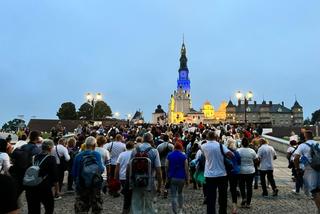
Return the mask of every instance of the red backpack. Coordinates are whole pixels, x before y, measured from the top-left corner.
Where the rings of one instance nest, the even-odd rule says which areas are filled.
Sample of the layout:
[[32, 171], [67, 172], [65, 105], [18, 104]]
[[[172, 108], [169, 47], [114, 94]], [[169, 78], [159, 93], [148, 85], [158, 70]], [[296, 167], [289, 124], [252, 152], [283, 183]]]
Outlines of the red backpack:
[[153, 149], [154, 148], [150, 147], [143, 151], [138, 147], [137, 146], [135, 156], [130, 160], [129, 167], [130, 188], [147, 188], [150, 192], [151, 190], [152, 184], [152, 163], [150, 159], [148, 154], [151, 149]]

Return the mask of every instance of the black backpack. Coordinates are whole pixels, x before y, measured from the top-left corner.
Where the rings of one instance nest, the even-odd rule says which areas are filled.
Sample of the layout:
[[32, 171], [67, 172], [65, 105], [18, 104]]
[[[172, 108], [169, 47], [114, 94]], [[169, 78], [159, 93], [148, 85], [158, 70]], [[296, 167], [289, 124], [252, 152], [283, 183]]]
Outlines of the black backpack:
[[10, 169], [10, 173], [14, 175], [24, 175], [26, 169], [32, 165], [32, 162], [33, 150], [36, 149], [36, 145], [31, 144], [28, 144], [24, 145], [20, 148], [15, 149], [11, 155], [11, 157], [13, 165]]

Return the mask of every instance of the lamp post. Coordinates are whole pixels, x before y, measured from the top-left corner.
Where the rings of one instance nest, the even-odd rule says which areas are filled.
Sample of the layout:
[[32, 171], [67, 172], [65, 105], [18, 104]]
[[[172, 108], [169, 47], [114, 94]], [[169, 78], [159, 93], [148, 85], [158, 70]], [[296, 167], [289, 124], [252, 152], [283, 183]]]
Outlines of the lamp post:
[[119, 112], [115, 112], [114, 115], [118, 120], [120, 116], [120, 113]]
[[236, 94], [236, 96], [240, 104], [241, 104], [241, 101], [245, 102], [244, 103], [244, 120], [246, 126], [247, 123], [247, 112], [248, 102], [252, 100], [253, 95], [252, 91], [248, 91], [245, 95], [240, 91], [239, 90]]
[[94, 122], [95, 112], [94, 113], [96, 102], [101, 101], [103, 98], [101, 93], [96, 93], [95, 95], [89, 92], [89, 93], [86, 94], [86, 99], [88, 103], [92, 106], [92, 118]]

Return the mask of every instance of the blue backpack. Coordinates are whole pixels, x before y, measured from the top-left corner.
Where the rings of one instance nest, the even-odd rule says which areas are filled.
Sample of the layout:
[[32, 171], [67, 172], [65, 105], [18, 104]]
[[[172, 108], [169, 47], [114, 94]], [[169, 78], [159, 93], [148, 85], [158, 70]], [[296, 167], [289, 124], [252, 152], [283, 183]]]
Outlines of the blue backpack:
[[85, 155], [83, 156], [81, 161], [80, 164], [80, 169], [76, 184], [78, 189], [85, 188], [101, 188], [102, 186], [103, 180], [99, 167], [98, 162], [94, 154], [90, 153], [91, 154]]

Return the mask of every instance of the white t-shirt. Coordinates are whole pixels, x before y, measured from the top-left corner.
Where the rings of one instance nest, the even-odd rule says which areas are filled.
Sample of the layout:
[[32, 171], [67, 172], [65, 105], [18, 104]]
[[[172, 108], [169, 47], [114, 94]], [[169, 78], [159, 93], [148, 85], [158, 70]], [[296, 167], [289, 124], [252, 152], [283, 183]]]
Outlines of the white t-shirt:
[[96, 147], [95, 150], [96, 151], [101, 155], [102, 162], [104, 165], [105, 166], [110, 164], [110, 155], [109, 151], [102, 147]]
[[10, 161], [9, 155], [6, 153], [1, 152], [0, 155], [0, 174], [7, 174], [10, 167], [11, 166]]
[[131, 158], [132, 150], [128, 150], [130, 151], [126, 151], [121, 153], [120, 154], [118, 158], [116, 163], [120, 165], [119, 174], [119, 179], [122, 180], [126, 180], [126, 175], [127, 165], [128, 165]]
[[[70, 156], [68, 152], [68, 149], [62, 145], [60, 144], [59, 144], [55, 146], [52, 151], [52, 155], [55, 156], [56, 160], [56, 163], [59, 164], [60, 164], [60, 160], [59, 157], [62, 158], [64, 157], [66, 161], [69, 161], [70, 160]], [[59, 156], [58, 158], [57, 151], [59, 155]]]
[[276, 155], [276, 153], [273, 147], [267, 144], [263, 144], [258, 150], [258, 156], [260, 159], [260, 168], [258, 169], [266, 171], [267, 170], [273, 170], [273, 162], [274, 158]]
[[311, 159], [311, 154], [310, 150], [311, 150], [310, 146], [306, 145], [308, 144], [310, 145], [317, 144], [317, 142], [313, 140], [309, 140], [304, 143], [300, 144], [294, 153], [294, 155], [293, 156], [297, 154], [301, 156], [301, 157], [304, 156], [308, 159], [309, 162], [311, 162], [312, 158]]
[[241, 162], [239, 175], [240, 174], [253, 174], [255, 171], [254, 163], [254, 159], [257, 159], [258, 157], [256, 153], [253, 149], [249, 148], [240, 148], [237, 150], [241, 158]]
[[[203, 144], [201, 148], [206, 159], [204, 175], [206, 177], [222, 177], [227, 175], [224, 163], [224, 157], [222, 153], [221, 152], [219, 143], [215, 141], [207, 141], [207, 143]], [[222, 145], [223, 149], [223, 151], [225, 154], [230, 151], [226, 146]]]
[[104, 144], [104, 148], [108, 150], [110, 152], [111, 158], [111, 165], [116, 165], [116, 162], [120, 154], [121, 153], [125, 151], [126, 151], [126, 145], [124, 143], [116, 141], [112, 142], [111, 142], [105, 145]]

